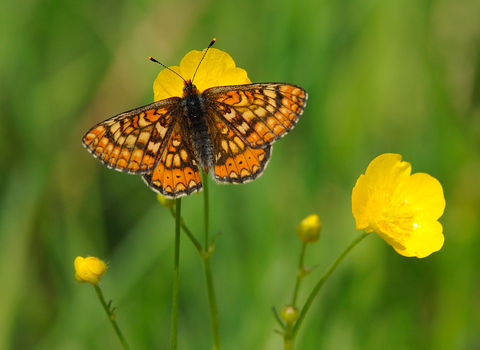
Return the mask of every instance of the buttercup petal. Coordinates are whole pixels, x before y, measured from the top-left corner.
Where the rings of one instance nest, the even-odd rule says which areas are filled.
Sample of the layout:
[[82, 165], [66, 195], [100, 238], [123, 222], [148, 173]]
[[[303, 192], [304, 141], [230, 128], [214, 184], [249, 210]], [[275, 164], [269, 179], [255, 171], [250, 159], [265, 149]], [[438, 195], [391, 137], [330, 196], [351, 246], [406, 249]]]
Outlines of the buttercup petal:
[[[159, 74], [155, 80], [153, 85], [154, 89], [154, 101], [159, 101], [167, 98], [174, 97], [182, 97], [183, 93], [183, 89], [184, 83], [182, 79], [177, 75], [168, 69], [163, 69]], [[182, 77], [180, 67], [175, 66], [170, 67], [170, 69], [176, 72]]]
[[422, 173], [416, 173], [411, 176], [405, 183], [404, 187], [399, 195], [404, 196], [409, 203], [415, 208], [418, 216], [425, 220], [436, 220], [442, 216], [445, 208], [445, 200], [442, 187], [439, 181], [428, 174]]
[[[182, 60], [179, 66], [168, 67], [178, 73], [181, 77], [187, 81], [193, 79], [194, 84], [200, 92], [212, 87], [233, 85], [250, 84], [251, 82], [245, 70], [236, 67], [235, 63], [231, 56], [224, 52], [214, 48], [210, 48], [207, 54], [200, 65], [200, 62], [206, 50], [200, 51], [192, 50]], [[184, 81], [178, 76], [167, 69], [163, 69], [159, 74], [154, 83], [154, 100], [157, 101], [171, 97], [182, 97], [183, 93]], [[193, 76], [197, 70], [195, 77]]]
[[[352, 211], [356, 221], [356, 230], [362, 230], [366, 229], [369, 225], [368, 219], [367, 206], [369, 197], [368, 192], [368, 188], [365, 182], [365, 175], [362, 174], [357, 181], [352, 193]], [[366, 232], [371, 232], [371, 230]]]
[[440, 222], [436, 221], [424, 222], [421, 226], [415, 227], [413, 237], [415, 238], [405, 243], [405, 249], [400, 250], [395, 247], [394, 248], [398, 253], [404, 256], [421, 258], [426, 257], [432, 253], [440, 250], [444, 243], [443, 227]]
[[397, 188], [401, 182], [406, 180], [410, 175], [411, 171], [411, 167], [410, 163], [401, 161], [402, 157], [398, 154], [383, 154], [374, 159], [367, 168], [365, 176], [368, 180], [370, 186], [374, 186], [389, 191]]

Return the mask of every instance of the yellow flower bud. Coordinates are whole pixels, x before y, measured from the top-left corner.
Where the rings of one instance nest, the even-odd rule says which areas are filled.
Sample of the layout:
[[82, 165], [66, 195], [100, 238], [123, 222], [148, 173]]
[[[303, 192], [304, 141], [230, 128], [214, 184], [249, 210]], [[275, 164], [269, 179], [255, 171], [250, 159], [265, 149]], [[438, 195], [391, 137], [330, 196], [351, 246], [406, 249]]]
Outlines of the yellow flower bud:
[[75, 274], [75, 279], [79, 282], [83, 283], [88, 282], [94, 285], [98, 284], [101, 276], [106, 272], [107, 267], [105, 263], [101, 260], [95, 257], [90, 257], [84, 258], [79, 256], [74, 260]]
[[175, 206], [176, 202], [176, 200], [174, 199], [170, 199], [163, 196], [159, 194], [157, 194], [157, 199], [163, 206], [167, 208], [171, 208]]
[[293, 306], [287, 305], [280, 310], [280, 315], [283, 320], [287, 323], [292, 323], [299, 319], [299, 313], [298, 309]]
[[317, 214], [312, 214], [307, 217], [301, 221], [296, 230], [297, 234], [301, 240], [305, 243], [313, 243], [317, 242], [320, 236], [321, 222]]

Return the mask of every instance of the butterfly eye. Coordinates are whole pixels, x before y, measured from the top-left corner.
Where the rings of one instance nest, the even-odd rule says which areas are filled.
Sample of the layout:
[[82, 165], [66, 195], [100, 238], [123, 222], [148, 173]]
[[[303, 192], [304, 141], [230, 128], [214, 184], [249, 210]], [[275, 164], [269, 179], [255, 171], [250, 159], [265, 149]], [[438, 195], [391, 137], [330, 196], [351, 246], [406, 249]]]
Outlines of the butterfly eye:
[[183, 92], [185, 92], [189, 90], [192, 91], [190, 90], [195, 90], [197, 89], [195, 85], [190, 82], [184, 84], [186, 85], [183, 88]]

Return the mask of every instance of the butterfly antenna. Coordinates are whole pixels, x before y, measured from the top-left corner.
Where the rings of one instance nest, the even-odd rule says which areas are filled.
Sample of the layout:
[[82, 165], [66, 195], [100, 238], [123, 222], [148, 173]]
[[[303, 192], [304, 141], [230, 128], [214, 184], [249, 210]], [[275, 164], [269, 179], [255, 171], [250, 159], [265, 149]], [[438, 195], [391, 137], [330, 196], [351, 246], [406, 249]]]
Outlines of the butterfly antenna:
[[207, 53], [209, 49], [213, 46], [216, 41], [216, 38], [214, 38], [208, 46], [198, 65], [192, 78], [192, 84], [193, 82], [199, 67]]
[[169, 70], [174, 73], [178, 76], [186, 83], [187, 83], [185, 79], [179, 74], [170, 68], [165, 65], [154, 58], [150, 56], [147, 58], [152, 61], [159, 64]]

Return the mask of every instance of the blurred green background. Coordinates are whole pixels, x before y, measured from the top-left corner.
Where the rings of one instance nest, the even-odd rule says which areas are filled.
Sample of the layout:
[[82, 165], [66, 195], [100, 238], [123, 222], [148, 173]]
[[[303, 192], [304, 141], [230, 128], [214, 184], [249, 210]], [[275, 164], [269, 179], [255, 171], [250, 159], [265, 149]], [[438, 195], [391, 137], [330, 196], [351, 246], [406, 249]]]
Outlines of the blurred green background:
[[[443, 184], [447, 205], [443, 218], [445, 241], [443, 249], [425, 259], [403, 258], [376, 235], [372, 234], [349, 254], [321, 291], [300, 331], [296, 349], [480, 349], [480, 47], [480, 2], [476, 0], [306, 0], [180, 1], [125, 0], [85, 1], [45, 0], [16, 2], [3, 0], [0, 13], [0, 270], [3, 276], [0, 291], [0, 349], [117, 349], [121, 348], [91, 286], [74, 282], [73, 262], [76, 256], [96, 255], [110, 264], [101, 284], [105, 297], [113, 301], [120, 326], [133, 349], [169, 349], [173, 253], [173, 220], [140, 178], [107, 169], [81, 146], [81, 137], [94, 124], [119, 113], [153, 101], [152, 84], [161, 67], [148, 61], [149, 54], [167, 65], [177, 65], [189, 50], [203, 50], [214, 36], [217, 48], [228, 52], [253, 82], [290, 82], [304, 87], [310, 93], [307, 108], [296, 128], [274, 146], [273, 157], [263, 177], [242, 186], [211, 185], [211, 235], [221, 231], [212, 260], [218, 303], [223, 349], [283, 349], [270, 308], [279, 309], [291, 300], [300, 243], [294, 231], [300, 219], [318, 212], [323, 222], [322, 240], [307, 250], [306, 264], [318, 266], [304, 282], [300, 295], [301, 303], [331, 261], [357, 236], [349, 198], [356, 180], [374, 157], [387, 152], [399, 153], [412, 164], [413, 172], [428, 172]], [[202, 266], [193, 245], [182, 235], [179, 350], [212, 348]], [[200, 238], [202, 231], [202, 194], [183, 199], [183, 216], [190, 227]]]

